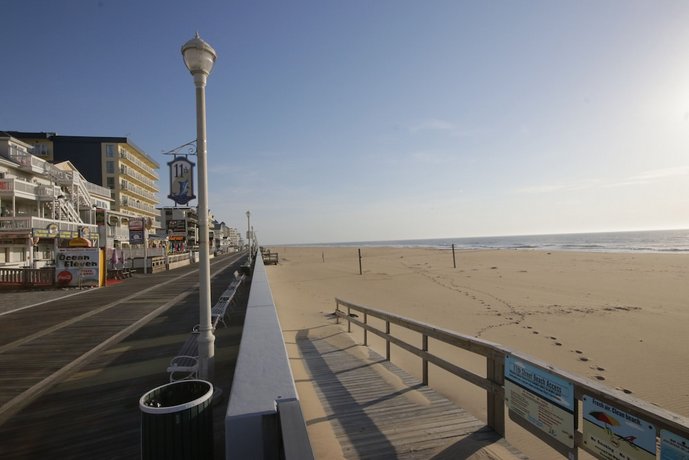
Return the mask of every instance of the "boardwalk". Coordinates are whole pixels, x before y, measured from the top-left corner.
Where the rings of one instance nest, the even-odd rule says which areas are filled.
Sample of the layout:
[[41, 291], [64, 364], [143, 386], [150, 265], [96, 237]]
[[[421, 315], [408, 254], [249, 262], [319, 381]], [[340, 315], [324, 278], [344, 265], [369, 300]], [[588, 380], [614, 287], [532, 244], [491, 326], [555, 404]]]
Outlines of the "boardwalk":
[[[89, 459], [137, 458], [139, 454], [139, 397], [149, 389], [167, 382], [166, 367], [198, 320], [198, 299], [196, 267], [192, 267], [130, 279], [116, 286], [100, 289], [0, 316], [0, 362], [3, 370], [0, 374], [0, 459], [58, 458]], [[223, 422], [224, 408], [232, 377], [243, 317], [240, 312], [231, 322], [230, 327], [216, 330], [216, 375], [214, 382], [224, 393], [214, 413], [216, 458], [224, 458]], [[228, 256], [213, 260], [212, 273], [219, 275], [212, 280], [213, 298], [217, 298], [229, 282], [231, 274], [239, 264], [236, 258]], [[248, 286], [243, 286], [238, 305], [245, 305]]]
[[[482, 422], [406, 373], [367, 348], [355, 345], [347, 335], [334, 325], [314, 331], [303, 330], [296, 335], [297, 345], [314, 384], [319, 399], [332, 426], [345, 458], [388, 459], [464, 459], [476, 454], [482, 458], [524, 458]], [[320, 420], [310, 420], [307, 424], [316, 423]]]

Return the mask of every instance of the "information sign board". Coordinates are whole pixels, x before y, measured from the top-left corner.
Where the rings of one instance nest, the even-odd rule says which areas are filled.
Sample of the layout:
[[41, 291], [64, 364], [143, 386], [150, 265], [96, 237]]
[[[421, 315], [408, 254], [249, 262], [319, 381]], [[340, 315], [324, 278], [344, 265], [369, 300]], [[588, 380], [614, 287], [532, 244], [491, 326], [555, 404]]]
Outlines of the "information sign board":
[[100, 250], [97, 248], [58, 248], [56, 264], [56, 281], [59, 286], [100, 286], [100, 272], [101, 268], [100, 259]]
[[512, 356], [508, 354], [505, 359], [505, 400], [509, 409], [511, 419], [515, 415], [542, 431], [562, 444], [570, 448], [574, 448], [574, 395], [572, 383], [556, 375]]
[[137, 217], [129, 219], [129, 240], [131, 244], [143, 244], [145, 236], [144, 231], [144, 219]]
[[573, 384], [565, 379], [545, 370], [532, 365], [511, 355], [505, 356], [505, 378], [546, 399], [560, 406], [569, 411], [573, 411], [574, 407], [574, 391]]
[[656, 460], [656, 427], [645, 421], [616, 407], [600, 401], [586, 394], [583, 398], [583, 442], [586, 449], [604, 459], [613, 460]]
[[666, 430], [661, 430], [661, 451], [660, 460], [689, 460], [689, 440]]

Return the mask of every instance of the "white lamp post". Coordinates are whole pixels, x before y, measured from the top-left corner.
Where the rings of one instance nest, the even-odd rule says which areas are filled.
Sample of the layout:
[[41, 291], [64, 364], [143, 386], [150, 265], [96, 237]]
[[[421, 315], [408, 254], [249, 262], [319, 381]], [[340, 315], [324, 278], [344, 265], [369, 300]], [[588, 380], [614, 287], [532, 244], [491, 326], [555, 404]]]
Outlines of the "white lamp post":
[[251, 266], [252, 262], [252, 249], [251, 251], [252, 243], [251, 234], [250, 215], [250, 211], [246, 211], [247, 221], [247, 237], [249, 252], [249, 266]]
[[181, 50], [185, 64], [193, 76], [196, 89], [197, 139], [198, 179], [199, 188], [198, 192], [199, 246], [199, 301], [200, 321], [198, 341], [199, 351], [199, 377], [207, 380], [211, 378], [214, 372], [214, 337], [211, 324], [211, 302], [208, 217], [207, 156], [205, 89], [207, 78], [212, 70], [217, 54], [211, 46], [200, 38], [197, 32], [195, 37], [183, 45]]

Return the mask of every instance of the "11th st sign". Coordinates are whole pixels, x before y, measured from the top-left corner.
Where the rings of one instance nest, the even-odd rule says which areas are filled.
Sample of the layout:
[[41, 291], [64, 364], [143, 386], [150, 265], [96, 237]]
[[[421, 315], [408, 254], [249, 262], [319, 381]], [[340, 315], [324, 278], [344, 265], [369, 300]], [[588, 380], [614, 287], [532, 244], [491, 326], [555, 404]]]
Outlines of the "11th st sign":
[[168, 163], [170, 170], [170, 193], [168, 197], [178, 204], [185, 205], [190, 201], [196, 198], [194, 194], [194, 166], [196, 165], [185, 157], [177, 157]]

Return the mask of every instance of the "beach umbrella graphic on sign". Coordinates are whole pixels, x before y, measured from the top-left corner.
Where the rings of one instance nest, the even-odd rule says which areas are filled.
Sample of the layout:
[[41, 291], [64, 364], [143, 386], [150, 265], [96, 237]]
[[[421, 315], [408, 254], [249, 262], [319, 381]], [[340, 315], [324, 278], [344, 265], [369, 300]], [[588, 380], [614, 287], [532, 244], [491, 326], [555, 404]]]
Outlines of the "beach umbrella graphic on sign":
[[619, 426], [619, 422], [615, 418], [604, 412], [596, 411], [588, 413], [590, 416], [603, 423], [610, 426]]
[[589, 413], [590, 416], [601, 422], [605, 424], [605, 429], [608, 434], [613, 445], [617, 446], [618, 444], [613, 431], [612, 432], [611, 427], [618, 426], [620, 425], [618, 421], [615, 418], [604, 412], [594, 411]]

